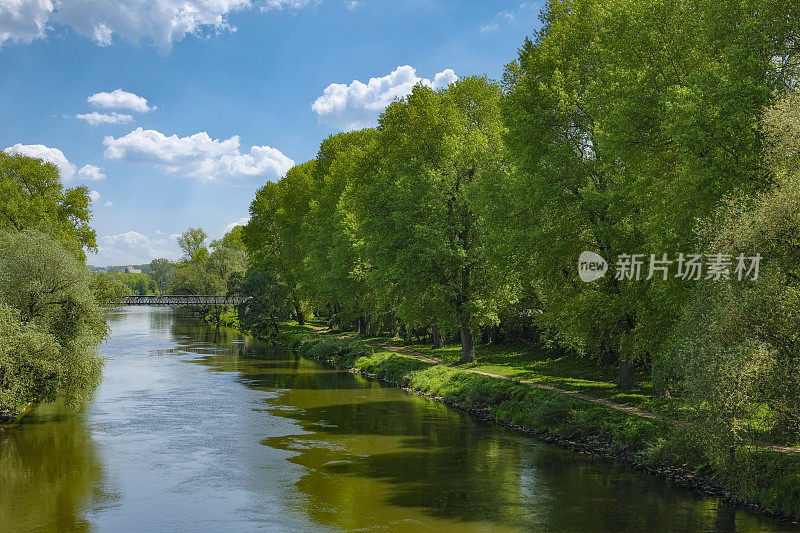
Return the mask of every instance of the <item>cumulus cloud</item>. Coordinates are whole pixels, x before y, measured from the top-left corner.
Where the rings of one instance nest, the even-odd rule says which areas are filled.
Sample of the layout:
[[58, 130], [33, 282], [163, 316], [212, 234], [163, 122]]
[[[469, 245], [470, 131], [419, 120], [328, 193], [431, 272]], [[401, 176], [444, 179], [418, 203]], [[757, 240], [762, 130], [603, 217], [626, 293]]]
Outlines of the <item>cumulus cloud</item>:
[[35, 39], [45, 37], [48, 29], [56, 23], [67, 26], [101, 46], [108, 46], [118, 39], [133, 43], [144, 42], [150, 43], [165, 51], [169, 50], [173, 44], [181, 41], [188, 35], [207, 36], [236, 31], [236, 27], [230, 24], [229, 16], [233, 13], [257, 6], [263, 11], [287, 8], [301, 8], [311, 3], [311, 0], [146, 0], [124, 1], [93, 0], [0, 0], [0, 47], [5, 41], [27, 43]]
[[317, 114], [320, 121], [329, 126], [341, 130], [352, 130], [375, 126], [380, 113], [391, 103], [410, 94], [414, 86], [420, 83], [435, 89], [443, 88], [459, 79], [452, 69], [447, 69], [435, 75], [433, 80], [418, 77], [413, 66], [399, 66], [391, 73], [383, 77], [371, 78], [366, 84], [356, 80], [349, 84], [334, 83], [329, 85], [312, 105], [312, 110]]
[[0, 48], [5, 41], [24, 43], [28, 43], [35, 39], [43, 37], [46, 31], [49, 17], [54, 8], [52, 0], [1, 0], [0, 5]]
[[78, 170], [75, 164], [71, 163], [60, 149], [45, 146], [40, 144], [26, 145], [18, 143], [14, 145], [6, 148], [3, 151], [10, 154], [18, 154], [43, 160], [52, 163], [58, 167], [61, 177], [63, 181], [70, 181], [77, 176], [80, 180], [95, 181], [105, 179], [106, 177], [101, 168], [90, 164], [86, 164]]
[[4, 149], [5, 153], [17, 154], [40, 159], [54, 164], [59, 170], [64, 181], [69, 181], [76, 175], [76, 166], [68, 161], [65, 155], [60, 149], [48, 147], [40, 144], [28, 145], [18, 143], [10, 147]]
[[77, 114], [76, 118], [86, 121], [90, 125], [95, 126], [103, 124], [122, 124], [130, 122], [133, 118], [132, 115], [126, 114], [122, 114], [114, 112], [110, 113], [106, 113], [92, 112], [93, 113], [81, 114]]
[[148, 262], [154, 258], [165, 257], [172, 260], [180, 259], [181, 252], [177, 244], [177, 235], [152, 239], [141, 233], [133, 231], [129, 231], [119, 234], [101, 236], [98, 240], [98, 257], [91, 262], [99, 264], [139, 264]]
[[106, 207], [111, 207], [113, 206], [113, 202], [109, 201], [106, 201], [103, 205]]
[[89, 193], [89, 196], [93, 203], [94, 202], [95, 202], [101, 198], [101, 196], [99, 192], [95, 190], [91, 190]]
[[73, 0], [59, 4], [52, 16], [53, 20], [70, 27], [80, 34], [93, 40], [101, 46], [111, 45], [116, 37], [128, 42], [136, 43], [143, 40], [151, 43], [164, 50], [168, 50], [173, 44], [182, 40], [188, 35], [218, 34], [227, 31], [235, 31], [228, 21], [229, 14], [252, 6], [250, 0], [141, 0], [134, 2], [112, 2], [105, 0]]
[[245, 153], [239, 152], [240, 140], [237, 135], [225, 140], [213, 139], [205, 132], [200, 132], [190, 136], [182, 137], [175, 135], [168, 136], [156, 130], [145, 130], [140, 127], [124, 136], [117, 138], [110, 136], [104, 138], [103, 143], [106, 147], [105, 157], [114, 160], [122, 160], [153, 164], [165, 171], [183, 176], [211, 180], [241, 179], [253, 177], [276, 178], [282, 176], [294, 165], [294, 161], [275, 148], [267, 146], [253, 146]]
[[249, 221], [251, 217], [244, 217], [232, 222], [225, 226], [223, 230], [223, 234], [226, 234], [234, 228], [234, 227], [246, 225]]
[[106, 178], [106, 176], [103, 172], [102, 169], [94, 165], [86, 164], [78, 170], [78, 176], [83, 179], [90, 181], [96, 181], [101, 180]]
[[[157, 109], [153, 106], [148, 106], [147, 99], [132, 93], [119, 89], [109, 92], [100, 92], [87, 97], [87, 102], [95, 107], [107, 109], [126, 109], [131, 111], [143, 113]], [[111, 113], [111, 115], [115, 115], [119, 117], [125, 117], [130, 115], [120, 115], [116, 113]], [[99, 115], [97, 112], [92, 115]]]

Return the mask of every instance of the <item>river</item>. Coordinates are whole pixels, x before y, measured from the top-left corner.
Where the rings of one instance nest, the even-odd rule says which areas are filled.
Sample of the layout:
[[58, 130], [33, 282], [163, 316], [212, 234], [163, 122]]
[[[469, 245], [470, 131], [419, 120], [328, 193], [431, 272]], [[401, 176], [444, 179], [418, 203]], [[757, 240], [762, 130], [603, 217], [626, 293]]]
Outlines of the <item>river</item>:
[[581, 455], [475, 419], [437, 403], [325, 365], [166, 308], [127, 308], [109, 312], [110, 337], [100, 348], [108, 363], [95, 398], [81, 413], [67, 413], [57, 405], [43, 405], [17, 425], [0, 433], [0, 531], [329, 531], [334, 530], [433, 531], [785, 531], [788, 525], [749, 513], [604, 460]]

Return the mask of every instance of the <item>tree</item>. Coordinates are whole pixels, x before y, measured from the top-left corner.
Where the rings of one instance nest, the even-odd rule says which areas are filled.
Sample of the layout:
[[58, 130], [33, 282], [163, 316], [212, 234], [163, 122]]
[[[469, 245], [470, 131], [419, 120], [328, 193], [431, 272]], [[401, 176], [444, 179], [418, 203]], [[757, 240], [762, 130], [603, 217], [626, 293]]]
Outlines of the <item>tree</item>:
[[95, 299], [103, 307], [112, 306], [121, 302], [124, 297], [128, 296], [133, 292], [127, 285], [105, 273], [93, 273], [92, 276], [91, 288]]
[[216, 275], [224, 281], [227, 288], [230, 289], [229, 280], [235, 274], [244, 274], [247, 267], [247, 257], [246, 252], [241, 249], [226, 243], [215, 240], [212, 244], [213, 250], [209, 257], [208, 266], [209, 271]]
[[[540, 324], [556, 332], [564, 346], [619, 364], [621, 387], [633, 386], [633, 362], [647, 362], [664, 347], [681, 310], [691, 294], [689, 284], [674, 280], [616, 280], [614, 261], [619, 254], [676, 254], [697, 251], [696, 221], [711, 214], [722, 197], [736, 189], [750, 195], [769, 186], [770, 173], [764, 164], [761, 133], [754, 125], [763, 107], [793, 79], [797, 49], [789, 2], [710, 3], [554, 0], [544, 9], [542, 30], [522, 47], [518, 60], [507, 67], [505, 80], [508, 91], [504, 115], [510, 133], [505, 137], [518, 172], [510, 183], [510, 211], [517, 218], [516, 228], [506, 230], [509, 249], [531, 250], [519, 270], [525, 281], [535, 287], [543, 306]], [[592, 284], [579, 282], [574, 265], [583, 250], [595, 251], [613, 263], [609, 276]]]
[[209, 254], [208, 250], [205, 245], [205, 241], [208, 236], [202, 228], [190, 228], [178, 237], [178, 243], [184, 254], [183, 260], [188, 261], [194, 261], [201, 262], [207, 259]]
[[242, 235], [253, 269], [268, 271], [287, 287], [294, 307], [298, 323], [304, 324], [303, 300], [305, 275], [305, 261], [308, 254], [308, 240], [305, 231], [309, 224], [308, 217], [312, 197], [314, 193], [311, 173], [314, 161], [293, 167], [279, 183], [270, 182], [257, 191], [256, 196], [250, 207], [250, 220], [244, 228]]
[[212, 295], [225, 294], [226, 289], [224, 280], [218, 275], [207, 268], [206, 262], [188, 261], [180, 264], [176, 267], [167, 287], [168, 294], [199, 295]]
[[175, 266], [172, 262], [164, 258], [157, 258], [159, 259], [154, 259], [150, 262], [151, 270], [150, 276], [153, 278], [160, 292], [166, 292], [170, 280], [173, 274]]
[[0, 234], [0, 306], [2, 310], [3, 337], [0, 343], [7, 352], [1, 356], [10, 367], [0, 369], [6, 401], [14, 403], [53, 400], [62, 394], [68, 404], [75, 405], [90, 396], [101, 377], [102, 359], [95, 350], [107, 332], [103, 312], [98, 303], [94, 285], [88, 269], [69, 251], [49, 236], [34, 230], [27, 229]]
[[[795, 440], [800, 434], [800, 256], [800, 135], [800, 92], [795, 92], [768, 110], [762, 123], [767, 137], [769, 159], [776, 178], [776, 186], [752, 198], [745, 195], [729, 197], [701, 227], [700, 232], [709, 252], [762, 257], [757, 279], [746, 278], [741, 282], [735, 273], [731, 280], [708, 284], [697, 289], [676, 330], [675, 343], [665, 355], [665, 361], [659, 369], [670, 373], [684, 395], [695, 402], [703, 415], [696, 431], [706, 439], [718, 459], [727, 460], [731, 450], [744, 443], [756, 443], [761, 436], [751, 421], [766, 417], [774, 440]], [[769, 416], [759, 415], [765, 405], [769, 408]]]
[[243, 251], [247, 251], [242, 237], [244, 226], [239, 225], [235, 226], [221, 238], [211, 242], [211, 248], [228, 247]]
[[386, 301], [408, 325], [459, 329], [462, 346], [462, 362], [475, 361], [474, 334], [478, 326], [496, 322], [498, 307], [510, 299], [507, 280], [487, 259], [486, 234], [479, 196], [484, 189], [502, 184], [506, 178], [500, 109], [501, 91], [498, 85], [484, 78], [466, 78], [441, 91], [435, 91], [420, 85], [405, 99], [389, 106], [381, 117], [376, 141], [363, 160], [365, 173], [373, 174], [373, 178], [355, 184], [349, 193], [355, 215], [356, 237], [363, 240], [363, 254], [369, 265], [368, 281], [375, 292], [385, 296]]
[[[312, 174], [316, 193], [312, 201], [304, 233], [308, 239], [307, 278], [306, 291], [319, 309], [328, 309], [332, 324], [353, 322], [360, 334], [368, 315], [381, 312], [378, 301], [366, 282], [367, 265], [360, 254], [355, 229], [354, 213], [344, 192], [358, 183], [371, 179], [367, 164], [363, 159], [376, 135], [375, 130], [370, 129], [333, 135], [321, 143]], [[381, 309], [387, 314], [391, 314], [389, 309]]]
[[251, 297], [238, 307], [238, 316], [241, 324], [246, 330], [255, 332], [261, 335], [269, 335], [277, 332], [277, 321], [288, 319], [290, 312], [290, 297], [285, 285], [279, 282], [276, 277], [265, 271], [250, 271], [243, 279], [238, 289], [240, 295]]
[[57, 167], [51, 163], [21, 155], [0, 152], [0, 230], [21, 231], [25, 229], [36, 229], [53, 237], [66, 246], [78, 257], [85, 259], [84, 249], [96, 251], [96, 234], [89, 224], [91, 217], [89, 190], [85, 187], [64, 188]]

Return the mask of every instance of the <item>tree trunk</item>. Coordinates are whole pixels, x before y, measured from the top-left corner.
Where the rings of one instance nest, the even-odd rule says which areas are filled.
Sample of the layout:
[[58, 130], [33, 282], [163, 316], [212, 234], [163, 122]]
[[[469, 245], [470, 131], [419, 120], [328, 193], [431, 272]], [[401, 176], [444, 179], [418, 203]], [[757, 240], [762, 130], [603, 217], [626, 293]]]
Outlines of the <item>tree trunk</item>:
[[443, 338], [440, 332], [437, 327], [433, 327], [432, 330], [433, 348], [436, 349], [443, 348]]
[[620, 357], [619, 362], [619, 382], [620, 388], [624, 390], [633, 388], [636, 385], [633, 367], [626, 361]]
[[305, 323], [304, 315], [301, 307], [299, 303], [295, 301], [295, 309], [297, 321], [299, 325], [304, 325]]
[[468, 325], [460, 325], [460, 331], [462, 350], [462, 356], [460, 362], [465, 363], [475, 362], [476, 360], [474, 345], [474, 339], [472, 331]]

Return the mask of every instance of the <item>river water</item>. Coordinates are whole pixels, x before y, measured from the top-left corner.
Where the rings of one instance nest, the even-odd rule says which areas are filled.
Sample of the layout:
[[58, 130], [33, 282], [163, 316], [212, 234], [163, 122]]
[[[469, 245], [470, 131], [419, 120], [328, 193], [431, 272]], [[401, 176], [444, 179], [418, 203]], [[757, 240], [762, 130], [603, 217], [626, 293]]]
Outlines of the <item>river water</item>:
[[109, 313], [111, 336], [100, 349], [108, 360], [95, 400], [81, 413], [68, 414], [56, 405], [43, 405], [19, 424], [0, 434], [0, 531], [338, 531], [784, 531], [788, 525], [748, 513], [606, 461], [571, 452], [475, 419], [442, 405], [328, 366], [164, 308], [126, 308]]

